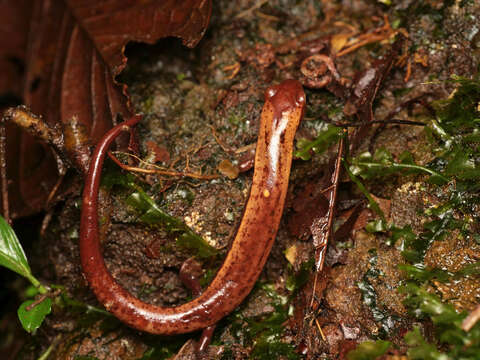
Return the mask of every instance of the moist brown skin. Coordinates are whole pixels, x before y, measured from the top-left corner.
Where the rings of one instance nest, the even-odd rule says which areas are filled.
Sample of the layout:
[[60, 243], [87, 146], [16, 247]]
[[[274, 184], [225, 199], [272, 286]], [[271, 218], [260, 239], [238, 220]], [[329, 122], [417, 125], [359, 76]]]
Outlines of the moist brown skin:
[[111, 129], [98, 144], [92, 157], [84, 188], [80, 236], [80, 253], [83, 270], [91, 288], [106, 309], [131, 327], [154, 334], [173, 334], [186, 333], [202, 329], [214, 324], [237, 307], [250, 292], [263, 268], [274, 241], [282, 214], [287, 190], [291, 164], [294, 135], [303, 116], [305, 101], [305, 95], [301, 84], [294, 80], [287, 80], [279, 85], [271, 87], [265, 92], [265, 103], [262, 111], [256, 150], [254, 173], [250, 195], [237, 233], [224, 262], [212, 282], [199, 297], [189, 302], [173, 308], [159, 307], [140, 301], [119, 285], [106, 268], [100, 248], [97, 210], [98, 192], [101, 169], [106, 152], [114, 139], [123, 131], [134, 125], [139, 119], [132, 119]]

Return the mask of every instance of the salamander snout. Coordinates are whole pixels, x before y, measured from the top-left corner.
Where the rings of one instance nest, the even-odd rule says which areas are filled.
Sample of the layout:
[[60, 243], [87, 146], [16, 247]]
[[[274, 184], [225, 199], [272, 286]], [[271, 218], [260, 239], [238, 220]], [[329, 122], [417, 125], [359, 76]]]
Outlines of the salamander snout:
[[305, 104], [305, 94], [302, 86], [300, 82], [296, 80], [290, 79], [282, 82], [281, 84], [269, 87], [265, 93], [265, 98], [271, 102], [276, 110], [281, 112], [293, 110], [296, 108], [301, 107]]

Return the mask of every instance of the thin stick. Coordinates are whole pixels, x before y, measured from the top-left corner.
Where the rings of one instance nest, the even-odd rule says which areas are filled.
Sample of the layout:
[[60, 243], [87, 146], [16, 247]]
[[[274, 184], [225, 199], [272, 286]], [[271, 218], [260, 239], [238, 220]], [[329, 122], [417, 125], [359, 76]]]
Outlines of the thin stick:
[[315, 296], [319, 273], [322, 271], [324, 264], [327, 246], [332, 233], [333, 221], [337, 196], [338, 187], [341, 169], [341, 162], [344, 150], [344, 137], [342, 137], [339, 143], [337, 157], [335, 163], [335, 168], [332, 176], [328, 202], [329, 202], [328, 215], [327, 221], [324, 227], [316, 222], [313, 223], [312, 226], [322, 226], [323, 234], [321, 235], [320, 242], [314, 245], [315, 249], [315, 275], [310, 307], [312, 307], [315, 300]]
[[335, 212], [335, 206], [337, 197], [337, 193], [341, 168], [341, 161], [343, 156], [344, 146], [344, 138], [342, 137], [339, 142], [337, 158], [336, 159], [334, 172], [332, 176], [332, 182], [331, 189], [329, 192], [329, 204], [327, 226], [326, 232], [322, 238], [322, 242], [316, 245], [316, 255], [315, 253], [317, 275], [323, 268], [328, 241], [331, 236], [333, 224], [333, 220]]
[[317, 319], [315, 319], [315, 322], [319, 331], [323, 341], [326, 341], [326, 338], [319, 323]]
[[269, 1], [267, 0], [259, 0], [258, 2], [251, 7], [239, 13], [234, 17], [237, 18], [242, 18], [247, 16], [253, 12], [255, 10], [261, 7], [266, 3]]
[[[391, 119], [389, 120], [373, 120], [369, 123], [372, 124], [398, 124], [403, 125], [422, 126], [426, 126], [427, 124], [423, 122], [398, 119]], [[343, 122], [341, 123], [332, 122], [332, 124], [338, 127], [359, 127], [365, 125], [365, 123], [360, 123], [356, 122], [348, 123]]]
[[9, 212], [8, 189], [7, 171], [6, 162], [6, 129], [5, 124], [3, 121], [0, 125], [0, 172], [1, 192], [2, 198], [3, 216], [7, 223], [11, 225], [11, 221]]
[[[169, 176], [180, 177], [187, 177], [204, 180], [209, 180], [216, 179], [221, 176], [217, 174], [209, 175], [205, 175], [187, 172], [181, 172], [159, 169], [160, 168], [154, 169], [145, 169], [132, 166], [126, 165], [122, 163], [116, 158], [112, 152], [108, 152], [109, 157], [119, 166], [123, 169], [129, 171], [142, 173], [147, 174], [157, 174]], [[136, 156], [128, 153], [123, 154], [133, 157], [142, 162], [145, 162]], [[157, 167], [156, 165], [147, 163], [147, 165]]]
[[463, 321], [461, 327], [464, 331], [468, 332], [478, 321], [480, 318], [480, 305], [478, 305]]

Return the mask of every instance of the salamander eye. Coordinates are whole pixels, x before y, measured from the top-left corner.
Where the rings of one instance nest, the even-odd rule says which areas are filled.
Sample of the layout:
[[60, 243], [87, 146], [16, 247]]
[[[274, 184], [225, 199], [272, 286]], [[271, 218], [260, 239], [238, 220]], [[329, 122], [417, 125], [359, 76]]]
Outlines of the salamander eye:
[[277, 89], [273, 88], [275, 87], [271, 87], [266, 90], [266, 96], [269, 100], [270, 99], [277, 93]]
[[299, 95], [296, 100], [297, 102], [297, 104], [303, 104], [305, 101], [305, 96], [303, 92], [300, 94]]

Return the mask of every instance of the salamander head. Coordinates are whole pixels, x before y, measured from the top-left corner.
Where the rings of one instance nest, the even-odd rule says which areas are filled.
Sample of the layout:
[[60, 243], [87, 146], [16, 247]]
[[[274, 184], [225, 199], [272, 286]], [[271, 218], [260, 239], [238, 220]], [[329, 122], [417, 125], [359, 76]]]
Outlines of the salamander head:
[[303, 108], [305, 101], [305, 94], [302, 86], [300, 82], [296, 80], [289, 79], [282, 82], [281, 84], [269, 87], [265, 92], [265, 96], [266, 100], [271, 102], [276, 111], [280, 113], [287, 111], [292, 111], [299, 107]]

